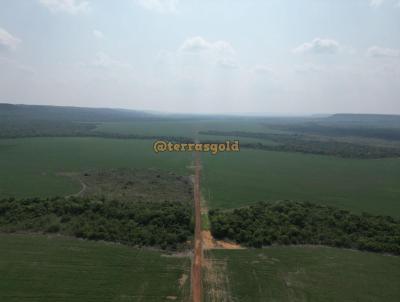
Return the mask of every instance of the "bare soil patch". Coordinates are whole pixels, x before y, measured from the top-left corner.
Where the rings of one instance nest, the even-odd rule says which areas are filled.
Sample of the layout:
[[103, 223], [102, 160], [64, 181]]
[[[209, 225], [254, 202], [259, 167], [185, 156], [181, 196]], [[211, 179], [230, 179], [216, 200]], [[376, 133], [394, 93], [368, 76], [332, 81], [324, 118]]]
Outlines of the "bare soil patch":
[[203, 243], [204, 249], [229, 249], [233, 250], [240, 249], [244, 249], [243, 247], [238, 244], [230, 242], [220, 240], [216, 240], [212, 235], [210, 231], [206, 230], [205, 229], [202, 233]]

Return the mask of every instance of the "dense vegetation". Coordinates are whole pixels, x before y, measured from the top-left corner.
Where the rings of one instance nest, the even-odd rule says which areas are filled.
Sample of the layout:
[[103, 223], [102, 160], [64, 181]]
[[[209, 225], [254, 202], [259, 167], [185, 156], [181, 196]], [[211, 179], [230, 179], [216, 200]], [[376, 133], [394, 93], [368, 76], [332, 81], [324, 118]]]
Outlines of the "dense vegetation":
[[271, 202], [264, 202], [258, 203], [252, 206], [229, 211], [213, 210], [209, 212], [212, 234], [219, 239], [226, 238], [247, 246], [258, 247], [274, 244], [304, 244], [323, 245], [364, 250], [376, 252], [384, 252], [394, 254], [400, 254], [400, 220], [387, 216], [377, 216], [366, 214], [357, 215], [347, 211], [328, 206], [307, 203], [287, 201]]
[[189, 203], [163, 202], [158, 203], [146, 202], [125, 202], [96, 199], [72, 197], [68, 198], [50, 198], [46, 199], [30, 198], [19, 200], [11, 198], [0, 200], [0, 231], [7, 232], [25, 231], [51, 233], [57, 233], [95, 240], [102, 240], [116, 242], [136, 246], [155, 246], [164, 249], [175, 249], [183, 247], [192, 235], [192, 211]]
[[368, 145], [332, 140], [313, 139], [299, 134], [289, 134], [261, 133], [238, 131], [203, 131], [199, 134], [217, 136], [225, 136], [251, 138], [255, 138], [272, 141], [278, 144], [273, 145], [269, 144], [264, 144], [260, 142], [256, 143], [242, 143], [240, 147], [255, 149], [274, 151], [297, 152], [321, 155], [331, 155], [346, 158], [360, 158], [365, 159], [388, 158], [400, 157], [400, 148]]

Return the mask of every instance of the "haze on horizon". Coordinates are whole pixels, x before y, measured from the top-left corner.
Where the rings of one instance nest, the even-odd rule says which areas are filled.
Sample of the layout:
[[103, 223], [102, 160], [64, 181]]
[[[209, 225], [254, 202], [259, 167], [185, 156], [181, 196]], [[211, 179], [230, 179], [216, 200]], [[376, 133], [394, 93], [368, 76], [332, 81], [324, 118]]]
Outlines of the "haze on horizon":
[[231, 1], [227, 0], [121, 0], [117, 1], [97, 0], [37, 0], [21, 1], [3, 0], [0, 5], [0, 102], [14, 103], [117, 108], [171, 112], [212, 113], [261, 113], [299, 115], [309, 113], [375, 113], [400, 114], [400, 0], [334, 0], [328, 1], [308, 0], [300, 1], [278, 0]]

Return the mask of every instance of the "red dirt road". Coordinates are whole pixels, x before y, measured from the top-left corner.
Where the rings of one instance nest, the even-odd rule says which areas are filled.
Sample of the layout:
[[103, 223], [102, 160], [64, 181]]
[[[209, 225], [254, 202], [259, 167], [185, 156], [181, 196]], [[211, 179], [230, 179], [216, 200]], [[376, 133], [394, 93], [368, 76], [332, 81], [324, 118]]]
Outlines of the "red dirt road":
[[200, 168], [201, 170], [200, 161], [200, 157], [199, 153], [195, 153], [195, 167], [194, 190], [195, 224], [195, 237], [194, 258], [192, 266], [192, 302], [202, 302], [202, 287], [201, 280], [202, 258], [202, 243], [201, 220], [201, 206], [200, 195], [201, 197], [200, 188]]

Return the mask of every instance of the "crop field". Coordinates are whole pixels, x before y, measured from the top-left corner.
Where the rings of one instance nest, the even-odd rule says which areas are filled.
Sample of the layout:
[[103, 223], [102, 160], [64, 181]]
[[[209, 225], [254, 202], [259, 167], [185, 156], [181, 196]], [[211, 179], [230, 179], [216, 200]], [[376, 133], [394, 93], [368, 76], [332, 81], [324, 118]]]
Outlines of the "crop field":
[[121, 168], [154, 168], [176, 172], [177, 174], [186, 175], [190, 172], [187, 167], [190, 163], [192, 154], [186, 153], [160, 153], [156, 155], [153, 151], [152, 140], [132, 140], [89, 138], [28, 138], [24, 139], [6, 139], [0, 140], [0, 197], [6, 197], [11, 196], [20, 197], [66, 195], [76, 193], [81, 189], [80, 183], [71, 177], [63, 176], [67, 172], [78, 172], [92, 169]]
[[203, 194], [210, 208], [232, 208], [244, 206], [257, 201], [290, 199], [300, 201], [306, 201], [323, 203], [358, 212], [366, 211], [375, 214], [382, 214], [396, 216], [400, 216], [400, 188], [399, 184], [400, 174], [400, 159], [384, 159], [374, 160], [344, 159], [328, 156], [307, 155], [298, 153], [274, 152], [243, 149], [238, 153], [226, 153], [215, 156], [209, 155], [203, 155]]
[[187, 137], [195, 137], [198, 131], [214, 130], [225, 131], [230, 131], [238, 129], [245, 131], [250, 131], [259, 132], [266, 131], [267, 128], [257, 121], [251, 120], [239, 120], [235, 121], [229, 120], [209, 120], [205, 119], [203, 120], [185, 120], [155, 121], [122, 122], [100, 123], [95, 130], [103, 132], [127, 134], [156, 135], [184, 136]]
[[[388, 157], [384, 159], [360, 159], [376, 150], [364, 145], [398, 146], [397, 140], [375, 138], [376, 133], [356, 128], [346, 128], [348, 133], [361, 133], [359, 137], [334, 137], [336, 128], [304, 128], [302, 133], [295, 133], [296, 123], [279, 127], [257, 118], [188, 118], [162, 120], [140, 119], [135, 121], [82, 119], [81, 124], [66, 123], [55, 127], [56, 121], [44, 122], [35, 128], [29, 123], [18, 129], [18, 121], [12, 122], [0, 142], [0, 197], [31, 198], [37, 207], [23, 203], [27, 228], [17, 229], [18, 224], [8, 217], [6, 229], [47, 233], [52, 235], [26, 234], [0, 234], [0, 301], [188, 301], [190, 294], [190, 257], [187, 249], [193, 241], [189, 230], [187, 238], [160, 235], [167, 241], [170, 253], [178, 246], [181, 253], [167, 254], [158, 249], [164, 246], [149, 234], [158, 234], [157, 227], [167, 230], [163, 218], [171, 217], [147, 201], [172, 201], [191, 202], [193, 191], [190, 176], [193, 172], [193, 154], [172, 152], [154, 154], [153, 139], [129, 139], [126, 135], [179, 137], [209, 141], [233, 140], [242, 130], [240, 142], [249, 144], [238, 153], [201, 154], [201, 186], [203, 198], [201, 221], [204, 230], [210, 230], [211, 225], [207, 210], [216, 208], [231, 209], [246, 206], [258, 201], [295, 200], [331, 205], [358, 213], [364, 212], [400, 217], [400, 162], [388, 148], [375, 154]], [[203, 265], [203, 292], [206, 301], [383, 301], [388, 302], [400, 300], [400, 258], [381, 254], [314, 246], [275, 246], [263, 249], [229, 250], [206, 250]], [[56, 217], [60, 222], [57, 236], [53, 223], [54, 213], [48, 213], [48, 224], [42, 224], [41, 216], [34, 220], [29, 215], [42, 207], [37, 197], [57, 196], [75, 195], [64, 200], [71, 200], [71, 210], [82, 197], [89, 198], [87, 212]], [[95, 201], [102, 198], [109, 199], [146, 201], [140, 213], [132, 206], [132, 213], [127, 213], [125, 204], [123, 217], [130, 219], [131, 243], [138, 242], [148, 248], [138, 249], [121, 245], [120, 237], [128, 233], [115, 204]], [[77, 233], [68, 222], [70, 218], [80, 219], [90, 226]], [[292, 147], [275, 151], [259, 150], [257, 144]], [[334, 139], [355, 144], [342, 149], [340, 144], [328, 144]], [[112, 241], [108, 243], [63, 237], [76, 234], [81, 238]], [[168, 235], [176, 235], [179, 228], [173, 219]], [[118, 224], [112, 215], [101, 216], [104, 207], [118, 216]], [[318, 145], [328, 149], [330, 155], [318, 155]], [[160, 217], [153, 215], [154, 221], [146, 218], [153, 208]], [[106, 225], [104, 218], [111, 219], [105, 230], [96, 227]], [[290, 140], [296, 141], [299, 150], [288, 144]], [[213, 131], [215, 135], [199, 134], [199, 131]], [[397, 135], [392, 131], [386, 131], [388, 137]], [[365, 146], [361, 149], [353, 148], [357, 143]], [[315, 141], [309, 145], [307, 139]], [[341, 154], [351, 156], [344, 159]]]
[[101, 243], [58, 237], [48, 237], [36, 235], [6, 235], [0, 234], [0, 301], [8, 302], [19, 301], [39, 302], [94, 301], [166, 301], [170, 300], [181, 301], [186, 301], [190, 291], [190, 258], [182, 256], [170, 256], [154, 251], [129, 248], [121, 245]]
[[[235, 139], [234, 137], [228, 136], [223, 136], [198, 134], [198, 132], [211, 130], [226, 131], [239, 130], [243, 131], [258, 132], [279, 133], [283, 131], [270, 129], [257, 120], [245, 120], [241, 119], [236, 121], [228, 120], [197, 120], [193, 121], [181, 120], [161, 121], [153, 122], [149, 121], [127, 122], [116, 122], [99, 124], [95, 130], [100, 132], [107, 133], [130, 134], [141, 135], [178, 136], [190, 138], [196, 138], [202, 141], [222, 141]], [[261, 142], [264, 144], [274, 144], [274, 142], [265, 139], [251, 138], [241, 138], [242, 143], [248, 143]]]
[[[354, 301], [373, 302], [377, 301], [394, 302], [400, 300], [400, 258], [396, 257], [348, 250], [320, 247], [274, 247], [265, 249], [239, 250], [219, 250], [207, 251], [206, 257], [209, 258], [210, 264], [220, 270], [219, 275], [224, 277], [221, 289], [209, 291], [213, 284], [205, 283], [206, 301], [239, 301], [243, 302], [270, 301], [302, 301], [313, 302]], [[212, 300], [216, 295], [224, 298], [219, 300]]]

